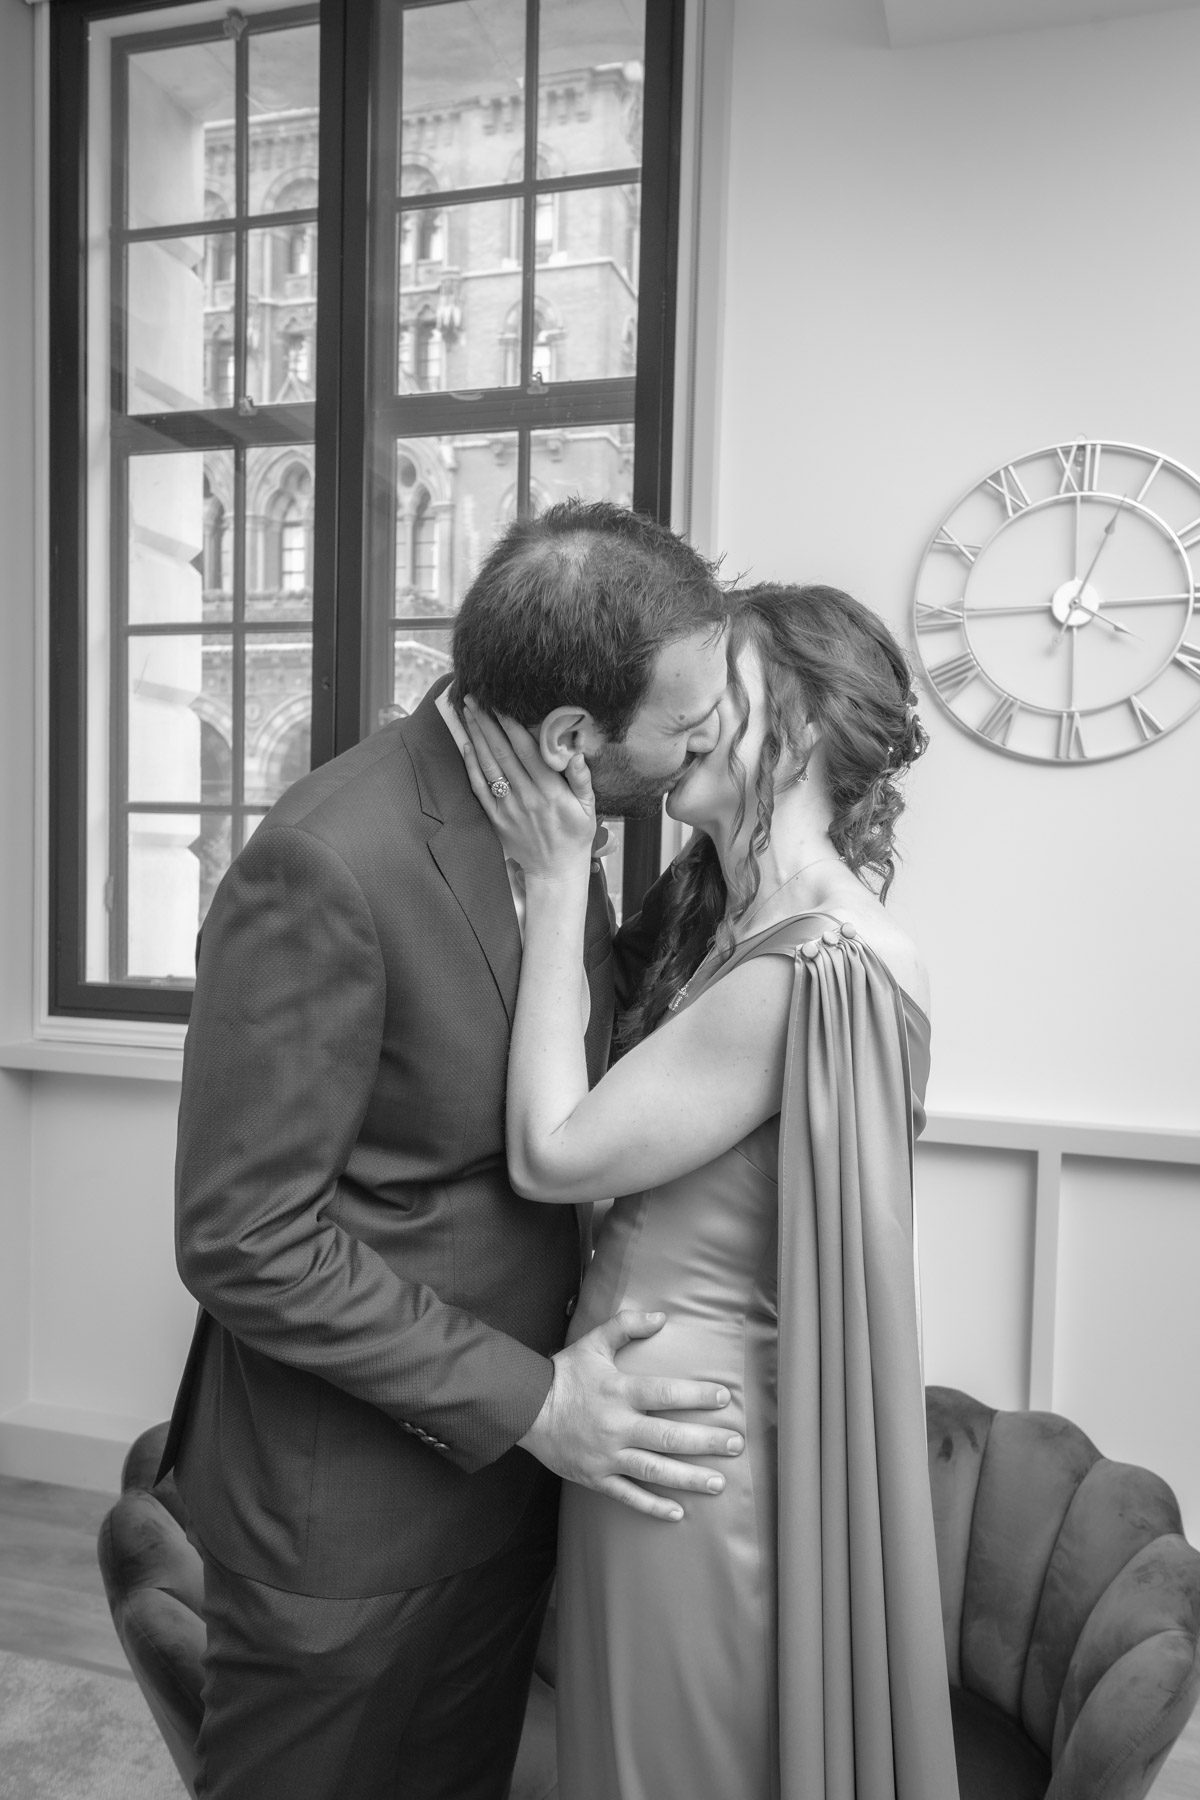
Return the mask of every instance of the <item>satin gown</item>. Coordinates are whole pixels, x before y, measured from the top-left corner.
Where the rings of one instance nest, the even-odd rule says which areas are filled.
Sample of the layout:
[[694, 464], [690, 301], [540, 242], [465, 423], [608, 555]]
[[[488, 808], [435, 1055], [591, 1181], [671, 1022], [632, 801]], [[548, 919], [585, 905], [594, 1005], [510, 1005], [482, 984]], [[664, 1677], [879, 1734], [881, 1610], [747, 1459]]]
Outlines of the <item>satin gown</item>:
[[[657, 1336], [628, 1344], [616, 1358], [625, 1373], [669, 1373], [723, 1383], [733, 1396], [720, 1421], [746, 1438], [741, 1457], [711, 1459], [727, 1483], [720, 1497], [682, 1496], [686, 1518], [676, 1525], [655, 1521], [571, 1483], [563, 1484], [558, 1579], [558, 1707], [561, 1800], [780, 1800], [822, 1800], [818, 1786], [781, 1777], [778, 1658], [778, 1325], [779, 1114], [715, 1160], [653, 1190], [617, 1199], [604, 1222], [571, 1326], [572, 1340], [624, 1307], [664, 1310], [669, 1320]], [[749, 939], [716, 974], [718, 980], [751, 955], [780, 953], [799, 963], [799, 947], [823, 931], [836, 938], [836, 920], [812, 913]], [[915, 1131], [923, 1125], [922, 1099], [928, 1072], [929, 1028], [925, 1014], [891, 983], [906, 1028]], [[707, 983], [692, 982], [683, 1004], [690, 1004]]]

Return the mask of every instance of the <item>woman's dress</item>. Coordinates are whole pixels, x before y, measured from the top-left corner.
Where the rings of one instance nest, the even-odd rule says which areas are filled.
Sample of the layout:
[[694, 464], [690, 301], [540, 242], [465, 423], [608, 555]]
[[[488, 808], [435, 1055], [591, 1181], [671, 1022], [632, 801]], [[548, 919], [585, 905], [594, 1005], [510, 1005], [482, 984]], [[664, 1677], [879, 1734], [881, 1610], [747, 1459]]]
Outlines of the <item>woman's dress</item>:
[[929, 1023], [872, 952], [828, 914], [807, 914], [746, 941], [712, 979], [757, 954], [786, 954], [795, 968], [783, 1111], [710, 1163], [646, 1193], [618, 1198], [604, 1223], [571, 1327], [573, 1339], [626, 1306], [668, 1313], [658, 1335], [630, 1343], [616, 1358], [624, 1373], [665, 1373], [723, 1383], [733, 1397], [720, 1419], [746, 1438], [741, 1457], [711, 1459], [727, 1483], [719, 1497], [683, 1496], [684, 1521], [666, 1525], [574, 1484], [564, 1484], [558, 1578], [560, 1794], [563, 1800], [958, 1800], [929, 1493], [913, 1279], [911, 1157], [929, 1067]]

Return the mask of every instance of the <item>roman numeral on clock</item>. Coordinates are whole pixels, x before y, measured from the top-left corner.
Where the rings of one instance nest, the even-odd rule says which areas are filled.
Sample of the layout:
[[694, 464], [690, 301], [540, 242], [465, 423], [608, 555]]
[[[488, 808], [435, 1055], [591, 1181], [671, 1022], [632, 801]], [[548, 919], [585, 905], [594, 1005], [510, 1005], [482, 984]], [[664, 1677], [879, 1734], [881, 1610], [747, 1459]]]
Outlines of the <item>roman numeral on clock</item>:
[[964, 623], [965, 601], [959, 601], [955, 606], [947, 606], [918, 602], [916, 610], [916, 626], [918, 631], [936, 631], [960, 626]]
[[1059, 494], [1093, 492], [1098, 490], [1100, 470], [1101, 444], [1094, 442], [1081, 441], [1071, 445], [1057, 447], [1056, 452], [1062, 471], [1059, 489]]
[[1200, 516], [1186, 525], [1181, 527], [1177, 535], [1185, 549], [1191, 550], [1200, 545]]
[[1029, 496], [1012, 466], [1006, 465], [987, 478], [985, 485], [997, 495], [1004, 505], [1007, 515], [1010, 519], [1030, 505]]
[[1162, 733], [1163, 727], [1159, 720], [1147, 709], [1136, 694], [1131, 694], [1128, 698], [1128, 703], [1132, 711], [1143, 741], [1148, 742], [1154, 737]]
[[979, 672], [979, 666], [972, 652], [968, 650], [929, 669], [929, 675], [940, 694], [947, 700], [953, 699]]
[[1059, 727], [1056, 754], [1059, 761], [1086, 760], [1087, 754], [1082, 741], [1079, 712], [1075, 710], [1065, 710], [1059, 716]]
[[960, 540], [944, 526], [939, 529], [934, 541], [934, 546], [952, 550], [963, 558], [968, 565], [973, 565], [982, 546], [967, 544]]
[[1200, 680], [1200, 645], [1195, 645], [1185, 641], [1181, 644], [1172, 657], [1172, 661], [1178, 664], [1189, 674]]
[[1007, 745], [1013, 721], [1019, 710], [1019, 703], [1011, 696], [1005, 694], [998, 697], [995, 703], [981, 721], [978, 728], [980, 733], [999, 745]]

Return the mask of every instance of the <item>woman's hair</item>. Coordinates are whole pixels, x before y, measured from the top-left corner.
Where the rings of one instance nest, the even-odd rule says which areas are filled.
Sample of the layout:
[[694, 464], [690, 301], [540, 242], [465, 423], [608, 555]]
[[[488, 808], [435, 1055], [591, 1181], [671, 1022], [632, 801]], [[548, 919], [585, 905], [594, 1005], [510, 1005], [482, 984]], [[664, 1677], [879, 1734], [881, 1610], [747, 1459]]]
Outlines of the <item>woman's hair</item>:
[[[656, 1026], [679, 989], [712, 944], [723, 959], [733, 950], [735, 924], [751, 909], [759, 889], [759, 859], [770, 838], [776, 791], [804, 779], [810, 754], [806, 726], [814, 727], [832, 810], [828, 835], [845, 866], [875, 884], [880, 900], [885, 899], [895, 873], [894, 829], [904, 804], [897, 778], [923, 753], [929, 739], [917, 716], [910, 670], [902, 648], [877, 616], [847, 594], [831, 587], [761, 584], [734, 595], [728, 650], [731, 686], [742, 717], [730, 745], [730, 763], [742, 789], [736, 828], [753, 808], [754, 822], [745, 859], [728, 888], [710, 838], [701, 834], [674, 863], [665, 897], [656, 956], [646, 973], [638, 999], [622, 1023], [619, 1043], [626, 1048]], [[759, 650], [765, 681], [766, 729], [759, 766], [751, 786], [737, 753], [747, 727], [748, 699], [737, 672], [737, 657], [748, 644]], [[784, 783], [776, 779], [781, 762], [792, 765]]]

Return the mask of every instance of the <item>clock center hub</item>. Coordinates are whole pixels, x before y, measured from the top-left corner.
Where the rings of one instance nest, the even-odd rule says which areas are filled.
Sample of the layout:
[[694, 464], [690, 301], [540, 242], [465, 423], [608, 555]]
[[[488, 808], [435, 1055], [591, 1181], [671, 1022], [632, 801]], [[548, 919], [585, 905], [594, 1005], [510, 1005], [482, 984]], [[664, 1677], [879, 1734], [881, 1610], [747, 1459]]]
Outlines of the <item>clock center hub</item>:
[[1075, 629], [1088, 623], [1100, 611], [1101, 597], [1096, 588], [1074, 577], [1055, 590], [1050, 603], [1053, 617], [1061, 627]]

